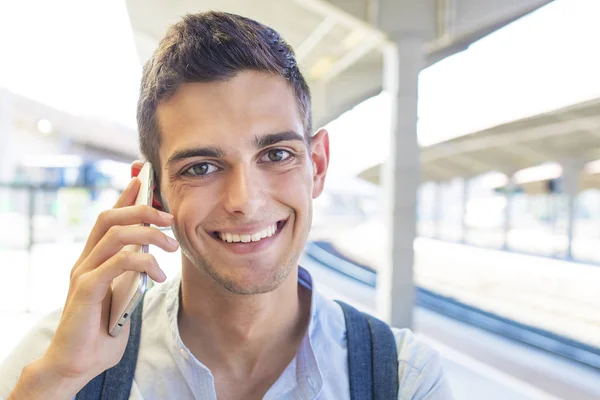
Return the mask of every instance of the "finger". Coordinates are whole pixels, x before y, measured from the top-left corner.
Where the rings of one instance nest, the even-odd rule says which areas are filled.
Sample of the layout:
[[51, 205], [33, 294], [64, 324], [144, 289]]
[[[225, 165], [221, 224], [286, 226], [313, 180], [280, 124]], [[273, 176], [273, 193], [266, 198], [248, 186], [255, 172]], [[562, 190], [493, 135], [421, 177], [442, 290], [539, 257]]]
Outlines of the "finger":
[[154, 245], [168, 252], [173, 252], [177, 250], [179, 246], [176, 240], [170, 237], [156, 228], [143, 226], [136, 226], [112, 227], [84, 261], [79, 268], [79, 275], [88, 271], [94, 269], [119, 252], [126, 246], [131, 245]]
[[[108, 228], [104, 220], [106, 219], [103, 211], [99, 216], [87, 240], [82, 253], [77, 261], [73, 270], [85, 259], [93, 248], [102, 237]], [[140, 185], [140, 180], [134, 177], [129, 183], [114, 206], [113, 209], [121, 208], [125, 206], [133, 205], [139, 191]]]
[[97, 228], [97, 232], [91, 231], [95, 234], [97, 233], [103, 236], [112, 226], [140, 225], [141, 224], [154, 225], [162, 227], [167, 227], [172, 225], [174, 218], [171, 214], [157, 210], [150, 206], [144, 205], [137, 205], [114, 209], [104, 210], [99, 216], [96, 225], [93, 229]]
[[111, 227], [116, 226], [120, 226], [144, 224], [152, 224], [157, 226], [166, 227], [170, 226], [173, 222], [173, 215], [155, 209], [149, 206], [140, 205], [104, 210], [99, 216], [89, 236], [84, 249], [76, 265], [77, 265], [87, 257], [98, 243], [106, 234]]
[[139, 174], [144, 164], [142, 161], [138, 160], [137, 160], [133, 162], [131, 166], [131, 176], [133, 177], [137, 177]]
[[158, 282], [165, 282], [166, 276], [158, 264], [155, 258], [151, 254], [123, 251], [121, 251], [109, 259], [99, 267], [94, 270], [84, 274], [77, 279], [74, 297], [80, 305], [97, 304], [104, 300], [113, 280], [127, 271], [143, 272], [148, 274], [152, 279]]

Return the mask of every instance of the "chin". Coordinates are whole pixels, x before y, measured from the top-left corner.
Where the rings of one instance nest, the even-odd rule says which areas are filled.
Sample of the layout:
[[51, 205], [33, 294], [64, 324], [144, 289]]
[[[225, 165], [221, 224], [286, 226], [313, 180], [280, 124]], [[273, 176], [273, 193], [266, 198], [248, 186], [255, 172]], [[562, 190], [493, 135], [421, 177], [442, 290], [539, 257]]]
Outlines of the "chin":
[[222, 267], [212, 263], [200, 262], [195, 264], [199, 267], [215, 282], [220, 286], [233, 294], [244, 295], [252, 295], [268, 293], [276, 290], [285, 282], [293, 268], [293, 264], [289, 263], [279, 263], [280, 267], [267, 267], [263, 265], [247, 265], [240, 268]]

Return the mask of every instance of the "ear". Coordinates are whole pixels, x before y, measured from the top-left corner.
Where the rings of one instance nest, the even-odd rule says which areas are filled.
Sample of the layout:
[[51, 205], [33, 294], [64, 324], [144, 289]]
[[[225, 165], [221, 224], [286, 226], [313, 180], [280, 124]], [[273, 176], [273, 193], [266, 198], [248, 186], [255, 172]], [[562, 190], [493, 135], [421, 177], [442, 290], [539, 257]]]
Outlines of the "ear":
[[313, 191], [312, 195], [313, 199], [318, 197], [322, 193], [324, 186], [330, 158], [329, 145], [329, 138], [328, 133], [325, 129], [321, 129], [311, 138], [311, 154], [313, 165]]

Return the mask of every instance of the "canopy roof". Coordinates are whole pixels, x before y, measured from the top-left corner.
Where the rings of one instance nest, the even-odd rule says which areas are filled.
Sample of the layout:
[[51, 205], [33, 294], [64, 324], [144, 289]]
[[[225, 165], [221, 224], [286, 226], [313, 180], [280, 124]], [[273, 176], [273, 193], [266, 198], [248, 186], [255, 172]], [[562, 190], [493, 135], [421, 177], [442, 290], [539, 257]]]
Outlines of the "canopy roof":
[[[595, 99], [567, 107], [500, 125], [484, 130], [422, 148], [421, 159], [421, 175], [423, 181], [445, 181], [458, 177], [468, 178], [494, 171], [511, 175], [520, 170], [554, 162], [571, 167], [583, 168], [586, 164], [600, 159], [600, 99]], [[579, 188], [600, 187], [600, 179], [595, 175], [599, 172], [595, 162], [583, 170]], [[369, 181], [379, 183], [379, 164], [362, 172], [359, 176]], [[530, 180], [541, 181], [556, 178], [552, 172], [548, 176]]]
[[[190, 0], [126, 0], [140, 61], [144, 63], [150, 56], [169, 25], [179, 20], [181, 16], [187, 13], [211, 10], [220, 10], [247, 16], [275, 28], [295, 49], [299, 63], [313, 93], [313, 120], [316, 127], [324, 125], [361, 102], [381, 91], [383, 66], [381, 48], [389, 40], [385, 32], [375, 28], [384, 3], [376, 0], [254, 0], [250, 1], [230, 0], [205, 0], [201, 2]], [[464, 49], [477, 40], [551, 1], [550, 0], [419, 0], [419, 4], [404, 0], [395, 0], [406, 3], [408, 13], [418, 8], [430, 15], [431, 26], [422, 27], [428, 40], [426, 46], [427, 64], [431, 64]]]

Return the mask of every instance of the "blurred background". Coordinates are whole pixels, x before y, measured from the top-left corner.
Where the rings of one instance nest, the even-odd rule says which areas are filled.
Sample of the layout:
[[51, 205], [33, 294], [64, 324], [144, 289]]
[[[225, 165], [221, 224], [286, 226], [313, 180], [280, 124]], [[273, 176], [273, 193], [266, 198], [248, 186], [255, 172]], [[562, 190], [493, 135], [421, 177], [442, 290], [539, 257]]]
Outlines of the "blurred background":
[[[0, 342], [0, 361], [42, 315], [62, 306], [68, 289], [69, 273], [99, 212], [112, 206], [128, 182], [130, 161], [139, 158], [135, 114], [141, 68], [170, 24], [187, 12], [218, 9], [248, 16], [274, 27], [296, 50], [298, 62], [312, 89], [315, 126], [325, 126], [330, 132], [332, 162], [325, 193], [315, 201], [314, 227], [302, 261], [326, 295], [344, 300], [400, 326], [408, 326], [442, 354], [456, 399], [600, 399], [600, 92], [598, 38], [600, 34], [600, 3], [596, 0], [230, 0], [22, 1], [0, 2]], [[169, 276], [177, 272], [179, 257], [151, 249]]]

